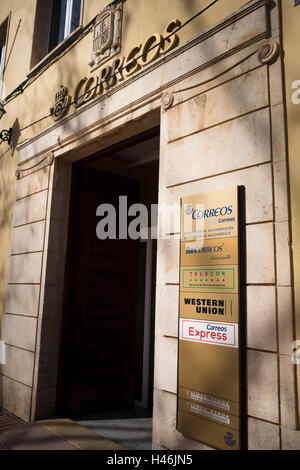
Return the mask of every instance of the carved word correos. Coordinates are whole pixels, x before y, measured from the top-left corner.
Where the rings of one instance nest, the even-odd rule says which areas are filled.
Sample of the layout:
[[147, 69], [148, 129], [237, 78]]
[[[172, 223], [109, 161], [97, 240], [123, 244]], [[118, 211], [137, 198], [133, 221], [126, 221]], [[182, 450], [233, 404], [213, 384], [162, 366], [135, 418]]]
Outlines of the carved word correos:
[[102, 94], [117, 83], [122, 81], [135, 73], [164, 54], [171, 50], [179, 44], [179, 37], [175, 34], [162, 43], [162, 40], [175, 30], [181, 24], [179, 20], [175, 19], [168, 24], [162, 34], [158, 33], [154, 33], [149, 36], [144, 43], [133, 47], [126, 57], [120, 57], [115, 60], [112, 65], [108, 65], [102, 68], [98, 76], [85, 77], [80, 80], [75, 89], [73, 106], [76, 108], [96, 97]]
[[[131, 76], [152, 62], [173, 49], [179, 44], [179, 36], [175, 34], [168, 38], [168, 36], [176, 30], [181, 24], [177, 18], [168, 23], [162, 34], [158, 33], [154, 33], [149, 36], [144, 43], [133, 47], [126, 56], [116, 58], [111, 65], [107, 65], [101, 68], [97, 76], [84, 77], [79, 81], [75, 88], [72, 103], [74, 109], [101, 95], [118, 83]], [[64, 113], [52, 113], [53, 118], [57, 120], [65, 115], [70, 110], [70, 105], [64, 109]]]

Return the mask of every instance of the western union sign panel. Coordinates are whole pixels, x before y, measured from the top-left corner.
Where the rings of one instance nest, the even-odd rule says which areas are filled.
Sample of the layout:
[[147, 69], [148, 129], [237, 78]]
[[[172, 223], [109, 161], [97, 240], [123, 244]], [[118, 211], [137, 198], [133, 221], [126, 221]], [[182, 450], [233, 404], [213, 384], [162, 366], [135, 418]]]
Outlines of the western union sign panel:
[[240, 449], [241, 406], [240, 385], [240, 333], [239, 328], [240, 318], [239, 295], [239, 236], [238, 187], [207, 193], [182, 198], [180, 284], [179, 347], [178, 376], [178, 403], [177, 428], [184, 434], [215, 448], [236, 450]]

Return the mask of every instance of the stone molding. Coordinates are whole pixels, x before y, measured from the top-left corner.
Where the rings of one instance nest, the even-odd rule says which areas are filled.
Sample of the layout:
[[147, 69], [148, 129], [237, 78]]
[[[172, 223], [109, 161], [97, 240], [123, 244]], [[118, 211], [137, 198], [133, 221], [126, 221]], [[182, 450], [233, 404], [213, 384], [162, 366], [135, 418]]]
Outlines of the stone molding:
[[[54, 162], [54, 157], [53, 152], [49, 151], [44, 154], [42, 154], [38, 159], [37, 157], [31, 160], [32, 164], [30, 167], [24, 168], [23, 168], [21, 164], [17, 169], [15, 175], [16, 173], [16, 178], [17, 180], [21, 178], [29, 175], [32, 173], [48, 166], [51, 166]], [[26, 163], [30, 164], [29, 162]]]
[[[145, 101], [154, 100], [161, 96], [163, 92], [168, 90], [169, 88], [212, 65], [259, 41], [266, 38], [268, 34], [267, 7], [268, 0], [259, 0], [242, 8], [237, 12], [224, 20], [220, 21], [216, 26], [205, 31], [200, 35], [195, 38], [176, 48], [138, 72], [133, 77], [129, 78], [109, 91], [106, 95], [101, 96], [84, 105], [71, 114], [50, 126], [33, 137], [18, 145], [17, 149], [20, 153], [34, 143], [53, 132], [57, 135], [59, 129], [65, 127], [74, 119], [78, 118], [90, 109], [99, 106], [100, 102], [105, 102], [123, 89], [131, 87], [133, 83], [140, 80], [167, 63], [178, 58], [180, 56], [183, 60], [183, 53], [190, 55], [191, 49], [195, 48], [205, 41], [213, 37], [219, 32], [244, 19], [249, 15], [265, 6], [265, 11], [264, 26], [249, 37], [229, 46], [228, 50], [221, 53], [205, 59], [202, 64], [196, 66], [173, 79], [162, 84], [141, 98], [129, 103], [125, 106], [120, 108], [115, 112], [106, 114], [106, 117], [96, 122], [87, 129], [81, 130], [81, 134], [88, 134], [100, 128], [105, 124], [112, 119], [117, 119], [119, 115], [127, 112], [131, 112], [136, 107], [140, 107]], [[55, 151], [57, 147], [60, 143], [66, 144], [74, 139], [74, 133], [70, 138], [64, 139], [64, 142], [58, 142], [57, 136], [54, 143], [36, 154], [37, 155], [47, 150]], [[23, 162], [30, 159], [32, 156], [24, 158]], [[262, 14], [260, 11], [258, 17]]]

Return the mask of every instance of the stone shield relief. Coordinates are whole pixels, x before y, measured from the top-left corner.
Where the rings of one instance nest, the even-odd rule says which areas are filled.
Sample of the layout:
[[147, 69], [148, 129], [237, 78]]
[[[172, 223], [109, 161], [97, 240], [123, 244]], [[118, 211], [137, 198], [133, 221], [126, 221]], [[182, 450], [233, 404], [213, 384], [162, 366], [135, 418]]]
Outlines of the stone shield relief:
[[97, 17], [92, 32], [92, 44], [91, 59], [89, 63], [90, 69], [90, 73], [111, 58], [120, 52], [121, 48], [122, 11], [122, 1], [120, 3], [106, 7]]

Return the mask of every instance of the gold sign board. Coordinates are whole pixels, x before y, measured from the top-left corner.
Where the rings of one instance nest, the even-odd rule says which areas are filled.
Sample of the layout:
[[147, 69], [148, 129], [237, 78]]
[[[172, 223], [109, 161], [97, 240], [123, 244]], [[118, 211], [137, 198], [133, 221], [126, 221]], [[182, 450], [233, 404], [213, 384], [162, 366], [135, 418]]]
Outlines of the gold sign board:
[[187, 197], [182, 199], [180, 270], [178, 386], [177, 429], [184, 434], [215, 448], [237, 450], [241, 449], [240, 336], [240, 316], [239, 297], [240, 293], [238, 188], [234, 187]]

